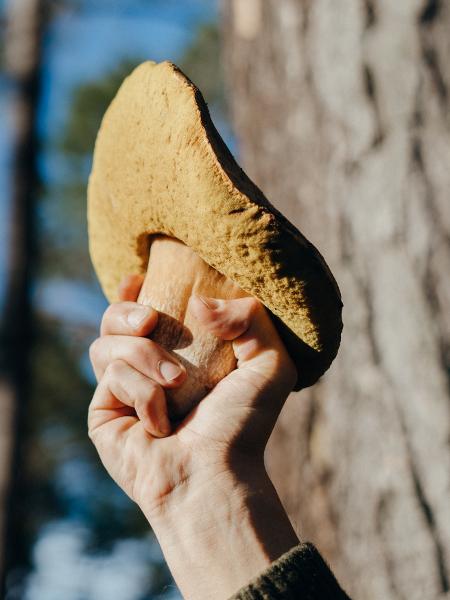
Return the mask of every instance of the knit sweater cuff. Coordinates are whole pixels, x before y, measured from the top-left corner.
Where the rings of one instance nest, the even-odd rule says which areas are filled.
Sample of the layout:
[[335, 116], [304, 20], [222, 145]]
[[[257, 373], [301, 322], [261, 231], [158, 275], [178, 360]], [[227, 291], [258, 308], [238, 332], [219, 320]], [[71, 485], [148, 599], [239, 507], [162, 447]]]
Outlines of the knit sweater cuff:
[[314, 546], [309, 543], [303, 543], [293, 548], [278, 559], [263, 573], [236, 593], [230, 600], [319, 600], [323, 599], [332, 600], [349, 600], [348, 596], [343, 592], [332, 573]]

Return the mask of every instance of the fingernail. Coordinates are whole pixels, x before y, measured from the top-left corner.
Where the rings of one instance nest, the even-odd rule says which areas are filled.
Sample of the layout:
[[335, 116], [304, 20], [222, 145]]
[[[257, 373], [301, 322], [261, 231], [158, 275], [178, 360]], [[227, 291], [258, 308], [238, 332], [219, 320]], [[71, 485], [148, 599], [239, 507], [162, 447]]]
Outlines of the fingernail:
[[181, 375], [183, 370], [180, 366], [170, 361], [160, 360], [158, 364], [158, 369], [163, 378], [168, 382], [170, 382], [174, 380]]
[[139, 329], [142, 324], [149, 315], [150, 313], [150, 307], [143, 306], [135, 309], [130, 312], [127, 317], [127, 321], [132, 328], [136, 330]]
[[218, 308], [219, 304], [218, 300], [200, 295], [198, 295], [198, 297], [207, 308], [211, 310]]

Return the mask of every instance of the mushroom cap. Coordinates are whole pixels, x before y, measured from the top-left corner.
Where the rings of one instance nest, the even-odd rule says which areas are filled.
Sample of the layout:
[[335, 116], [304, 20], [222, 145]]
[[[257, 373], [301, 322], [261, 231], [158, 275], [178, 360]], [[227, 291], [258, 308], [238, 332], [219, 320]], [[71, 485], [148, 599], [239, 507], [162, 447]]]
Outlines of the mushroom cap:
[[268, 200], [237, 164], [212, 123], [206, 104], [199, 90], [176, 66], [169, 62], [156, 63], [148, 61], [138, 66], [124, 81], [105, 114], [97, 137], [88, 189], [88, 223], [90, 252], [95, 269], [105, 294], [110, 302], [118, 301], [118, 285], [125, 274], [146, 272], [151, 234], [163, 234], [177, 238], [197, 252], [209, 265], [235, 282], [246, 292], [258, 298], [268, 309], [298, 371], [297, 389], [312, 385], [330, 365], [338, 350], [342, 327], [342, 303], [337, 283], [320, 253]]

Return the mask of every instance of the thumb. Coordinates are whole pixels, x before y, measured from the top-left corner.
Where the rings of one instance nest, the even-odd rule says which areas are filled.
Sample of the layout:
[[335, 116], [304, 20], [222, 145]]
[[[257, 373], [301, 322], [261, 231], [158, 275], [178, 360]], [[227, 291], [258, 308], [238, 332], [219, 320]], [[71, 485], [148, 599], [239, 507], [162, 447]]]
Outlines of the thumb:
[[221, 339], [231, 341], [237, 361], [237, 366], [242, 375], [246, 374], [262, 393], [268, 387], [286, 395], [291, 391], [297, 379], [297, 371], [268, 313], [262, 304], [253, 297], [247, 297], [229, 300], [192, 296], [189, 303], [189, 309], [207, 330]]

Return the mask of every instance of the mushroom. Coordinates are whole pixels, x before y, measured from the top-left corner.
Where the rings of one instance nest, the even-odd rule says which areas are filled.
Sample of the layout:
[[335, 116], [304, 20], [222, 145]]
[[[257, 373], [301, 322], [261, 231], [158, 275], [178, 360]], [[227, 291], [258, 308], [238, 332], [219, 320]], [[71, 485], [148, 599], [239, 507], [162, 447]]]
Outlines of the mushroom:
[[138, 66], [123, 83], [105, 114], [97, 137], [88, 189], [88, 216], [90, 252], [97, 275], [109, 302], [118, 301], [118, 284], [125, 274], [147, 273], [138, 301], [152, 306], [160, 312], [158, 326], [151, 336], [181, 360], [188, 370], [186, 383], [167, 394], [171, 418], [182, 418], [228, 373], [236, 366], [231, 344], [204, 332], [189, 311], [188, 300], [192, 294], [221, 298], [236, 298], [248, 295], [255, 296], [266, 306], [298, 370], [296, 390], [312, 385], [332, 363], [340, 344], [342, 302], [336, 281], [319, 252], [265, 197], [238, 166], [213, 124], [200, 90], [171, 62], [156, 63], [148, 61]]

